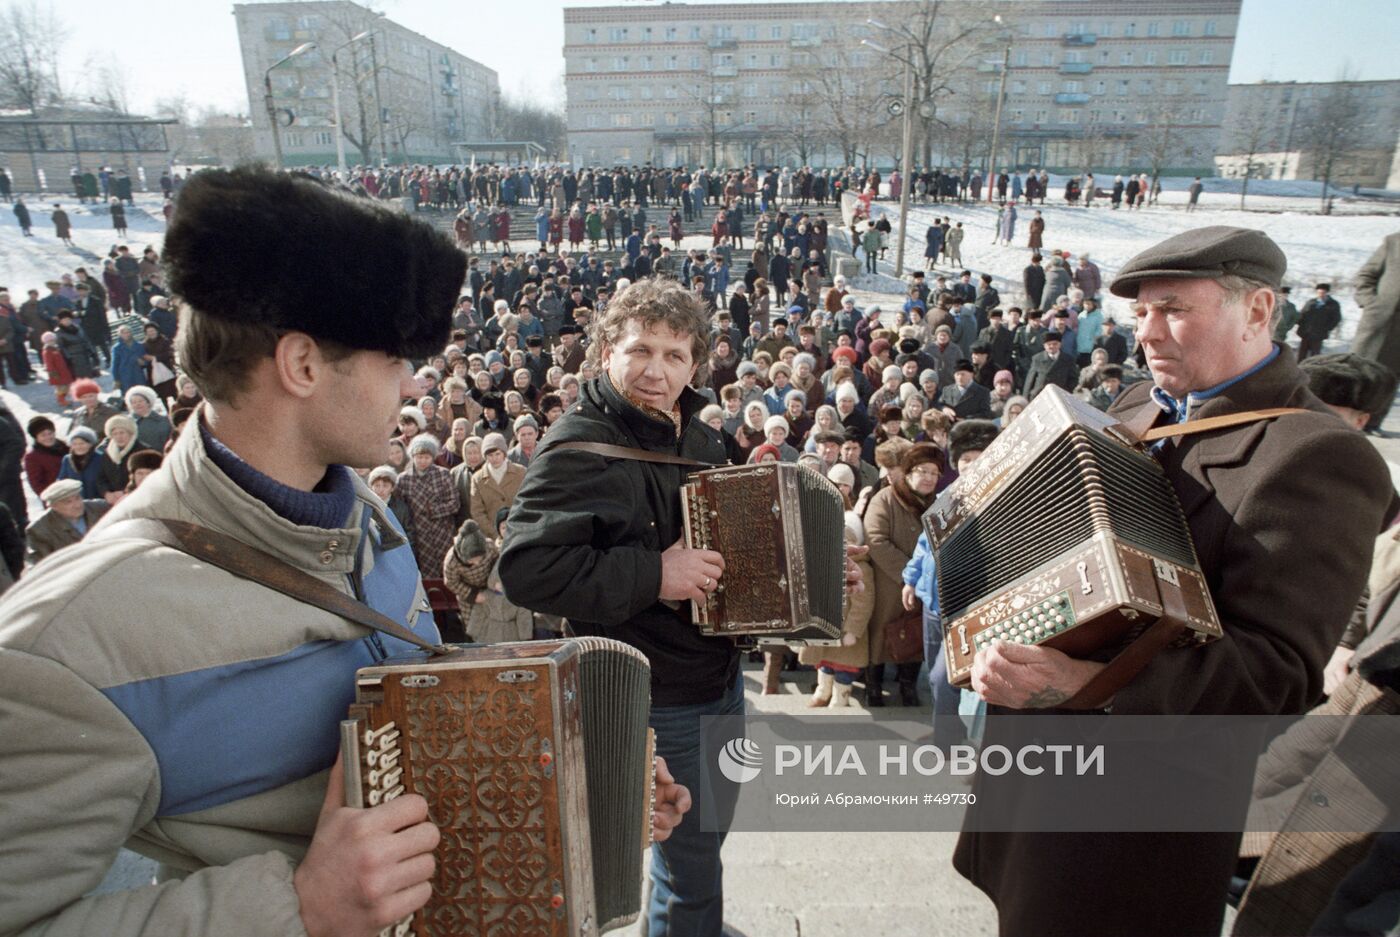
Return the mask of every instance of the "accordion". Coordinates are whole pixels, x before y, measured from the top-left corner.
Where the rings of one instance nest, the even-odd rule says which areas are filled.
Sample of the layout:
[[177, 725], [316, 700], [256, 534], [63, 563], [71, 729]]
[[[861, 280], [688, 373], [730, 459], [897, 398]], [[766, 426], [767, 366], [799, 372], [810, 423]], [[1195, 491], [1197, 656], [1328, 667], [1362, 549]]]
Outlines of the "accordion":
[[752, 639], [761, 644], [838, 644], [841, 637], [844, 577], [844, 506], [836, 487], [816, 472], [793, 464], [774, 462], [704, 470], [692, 475], [682, 489], [684, 541], [688, 548], [717, 551], [726, 563], [722, 581], [704, 603], [692, 602], [694, 618], [703, 633]]
[[410, 655], [358, 670], [355, 701], [341, 726], [348, 806], [373, 806], [410, 792], [422, 795], [441, 834], [430, 901], [412, 917], [383, 933], [402, 935], [592, 935], [633, 921], [640, 911], [643, 850], [649, 844], [653, 803], [653, 739], [649, 729], [650, 669], [644, 654], [618, 641], [591, 637], [570, 640], [462, 646], [445, 656]]
[[[960, 478], [944, 492], [924, 516], [925, 531], [937, 551], [936, 569], [950, 683], [967, 687], [975, 654], [997, 640], [1050, 646], [1078, 659], [1127, 645], [1168, 612], [1185, 625], [1175, 644], [1201, 644], [1222, 636], [1219, 621], [1174, 489], [1156, 460], [1136, 448], [1117, 421], [1055, 387], [1047, 387]], [[1050, 502], [1046, 493], [1064, 494]]]

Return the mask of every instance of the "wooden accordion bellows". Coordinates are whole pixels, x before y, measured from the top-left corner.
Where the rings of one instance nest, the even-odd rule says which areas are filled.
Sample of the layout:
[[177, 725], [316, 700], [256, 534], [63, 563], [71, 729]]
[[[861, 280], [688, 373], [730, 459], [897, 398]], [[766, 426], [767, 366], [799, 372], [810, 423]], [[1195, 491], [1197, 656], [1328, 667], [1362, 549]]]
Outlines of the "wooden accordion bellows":
[[1178, 643], [1199, 644], [1221, 636], [1220, 624], [1174, 489], [1156, 460], [1132, 446], [1117, 421], [1054, 386], [1046, 388], [924, 515], [925, 530], [937, 551], [938, 598], [944, 625], [949, 681], [967, 687], [974, 655], [996, 639], [1051, 646], [1079, 659], [1125, 644], [1163, 614], [1169, 602], [1188, 627]]
[[835, 645], [841, 637], [844, 577], [844, 512], [840, 494], [832, 483], [817, 473], [797, 465], [774, 462], [707, 470], [692, 474], [682, 490], [685, 545], [690, 548], [719, 552], [725, 561], [724, 577], [705, 603], [692, 602], [694, 617], [703, 634], [756, 638], [759, 643]]
[[630, 646], [602, 637], [461, 647], [446, 656], [411, 655], [359, 670], [356, 699], [342, 728], [346, 770], [346, 801], [351, 806], [371, 806], [411, 792], [427, 799], [430, 819], [441, 831], [432, 897], [424, 908], [386, 934], [400, 935], [592, 935], [633, 921], [640, 910], [643, 851], [650, 839], [653, 786], [653, 741], [648, 725], [651, 671], [644, 655]]

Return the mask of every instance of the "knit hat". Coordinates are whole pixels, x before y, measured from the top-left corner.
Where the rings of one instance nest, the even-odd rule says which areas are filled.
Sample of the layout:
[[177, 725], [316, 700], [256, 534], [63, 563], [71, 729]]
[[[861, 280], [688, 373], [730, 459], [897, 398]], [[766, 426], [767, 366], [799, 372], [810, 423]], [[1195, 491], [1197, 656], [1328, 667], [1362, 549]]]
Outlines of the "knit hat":
[[994, 384], [1004, 380], [1010, 382], [1014, 385], [1014, 375], [1010, 370], [1002, 369], [995, 373], [993, 381]]
[[382, 465], [372, 469], [365, 482], [371, 486], [377, 480], [386, 480], [392, 484], [396, 482], [399, 473], [392, 466]]
[[505, 360], [502, 354], [496, 350], [490, 350], [485, 357], [485, 364], [488, 368], [493, 364], [505, 364]]
[[539, 426], [533, 415], [526, 413], [519, 416], [514, 420], [512, 428], [514, 432], [518, 432], [523, 427], [531, 427], [538, 430]]
[[890, 342], [883, 338], [879, 338], [872, 341], [869, 346], [869, 351], [872, 356], [877, 356], [890, 350], [891, 346]]
[[828, 479], [835, 484], [839, 485], [844, 484], [854, 489], [856, 480], [854, 471], [850, 466], [843, 462], [834, 465], [828, 470], [827, 475]]
[[743, 377], [750, 374], [757, 375], [759, 371], [758, 365], [751, 361], [744, 361], [738, 367], [736, 373], [737, 377]]
[[902, 371], [898, 365], [889, 365], [884, 368], [882, 372], [882, 380], [902, 379]]
[[431, 433], [419, 433], [410, 440], [406, 447], [407, 454], [411, 457], [422, 450], [435, 458], [439, 451], [439, 442]]
[[123, 414], [116, 414], [108, 419], [104, 426], [104, 432], [109, 438], [115, 429], [124, 428], [134, 435], [137, 431], [136, 423], [132, 418]]
[[420, 408], [415, 406], [410, 405], [402, 408], [400, 412], [400, 422], [406, 420], [411, 420], [416, 424], [420, 431], [426, 427], [427, 421], [425, 416]]
[[51, 506], [55, 503], [76, 495], [80, 495], [82, 490], [82, 483], [75, 479], [63, 479], [55, 482], [46, 488], [40, 494], [41, 499], [45, 505]]
[[37, 440], [37, 436], [44, 431], [55, 430], [55, 425], [51, 419], [43, 415], [35, 415], [29, 419], [26, 425], [27, 434]]
[[935, 338], [939, 333], [947, 333], [951, 338], [952, 332], [952, 328], [944, 323], [934, 329]]
[[74, 381], [70, 388], [70, 393], [75, 399], [90, 394], [100, 394], [101, 390], [99, 385], [95, 380], [85, 378]]
[[481, 448], [484, 455], [496, 450], [507, 452], [507, 447], [504, 436], [499, 433], [489, 433], [483, 439]]
[[844, 382], [836, 389], [835, 396], [836, 401], [847, 400], [854, 402], [859, 402], [859, 393], [854, 385], [849, 382]]
[[799, 352], [793, 359], [792, 365], [794, 369], [800, 367], [801, 364], [806, 363], [810, 368], [815, 369], [816, 363], [814, 356], [809, 353], [803, 352]]
[[855, 349], [849, 346], [836, 347], [830, 354], [834, 362], [839, 361], [843, 361], [848, 364], [854, 366], [859, 359], [859, 354]]
[[98, 438], [95, 432], [90, 428], [83, 426], [71, 428], [66, 439], [70, 443], [76, 439], [84, 439], [90, 444], [95, 446], [98, 442]]
[[938, 380], [938, 375], [936, 371], [932, 369], [926, 369], [919, 373], [918, 380], [919, 384], [921, 385], [930, 381], [937, 382]]
[[158, 470], [163, 464], [163, 454], [152, 449], [134, 451], [127, 460], [127, 468], [129, 473], [134, 473], [138, 470]]
[[454, 542], [454, 550], [460, 559], [469, 560], [475, 557], [487, 555], [489, 547], [488, 540], [482, 533], [479, 526], [475, 520], [468, 518], [460, 527]]
[[785, 417], [781, 415], [772, 415], [767, 418], [763, 424], [763, 428], [765, 435], [775, 428], [781, 428], [786, 431], [791, 428]]
[[776, 460], [781, 461], [781, 451], [774, 445], [766, 443], [755, 448], [752, 453], [749, 459], [749, 463], [756, 463], [762, 461], [764, 457], [770, 455]]

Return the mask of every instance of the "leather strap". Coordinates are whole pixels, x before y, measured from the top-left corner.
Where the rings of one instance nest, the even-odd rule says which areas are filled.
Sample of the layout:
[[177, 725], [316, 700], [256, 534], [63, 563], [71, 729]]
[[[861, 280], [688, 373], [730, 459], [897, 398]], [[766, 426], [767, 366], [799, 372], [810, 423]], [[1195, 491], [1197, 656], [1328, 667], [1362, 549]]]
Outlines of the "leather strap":
[[1136, 434], [1140, 442], [1147, 443], [1162, 439], [1195, 434], [1272, 419], [1288, 414], [1310, 412], [1301, 408], [1272, 408], [1268, 409], [1245, 411], [1149, 429]]
[[1063, 704], [1063, 708], [1080, 710], [1101, 709], [1108, 705], [1116, 694], [1143, 670], [1150, 661], [1174, 642], [1188, 627], [1188, 617], [1182, 592], [1178, 585], [1156, 577], [1158, 591], [1164, 610], [1162, 615], [1116, 656], [1077, 693]]
[[135, 518], [116, 522], [100, 531], [101, 539], [129, 537], [151, 540], [194, 557], [242, 578], [438, 655], [450, 653], [452, 648], [428, 641], [359, 600], [265, 552], [224, 534], [190, 523], [170, 519]]
[[607, 457], [654, 463], [679, 465], [695, 468], [713, 468], [710, 464], [680, 457], [666, 453], [590, 441], [567, 441], [550, 447], [550, 450], [570, 449], [589, 452]]

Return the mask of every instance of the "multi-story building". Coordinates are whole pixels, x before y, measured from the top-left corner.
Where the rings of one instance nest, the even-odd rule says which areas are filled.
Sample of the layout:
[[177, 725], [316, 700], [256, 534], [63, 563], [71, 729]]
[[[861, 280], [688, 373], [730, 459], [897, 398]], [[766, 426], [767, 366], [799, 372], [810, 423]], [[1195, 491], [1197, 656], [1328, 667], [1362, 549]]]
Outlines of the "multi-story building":
[[[571, 157], [577, 163], [742, 164], [746, 162], [835, 165], [855, 159], [892, 166], [899, 151], [898, 120], [889, 116], [902, 88], [901, 66], [860, 40], [896, 47], [919, 7], [903, 2], [837, 3], [807, 2], [582, 7], [564, 9], [567, 111]], [[956, 71], [943, 77], [933, 94], [911, 104], [934, 115], [917, 121], [916, 163], [986, 166], [995, 135], [998, 164], [1077, 171], [1140, 168], [1198, 174], [1210, 166], [1225, 114], [1226, 86], [1241, 0], [994, 0], [980, 4], [945, 5], [945, 31], [966, 31]], [[1003, 93], [999, 132], [993, 127], [998, 97]], [[861, 74], [879, 77], [862, 90], [858, 85]], [[849, 84], [834, 86], [834, 75], [853, 76]], [[892, 30], [867, 25], [871, 17]]]
[[1392, 188], [1400, 186], [1400, 81], [1309, 82], [1268, 82], [1228, 85], [1227, 115], [1215, 164], [1221, 176], [1240, 178], [1251, 164], [1253, 178], [1296, 180], [1319, 180], [1324, 172], [1317, 159], [1316, 134], [1328, 132], [1329, 123], [1319, 119], [1323, 110], [1344, 107], [1346, 132], [1353, 135], [1334, 163], [1332, 177], [1333, 184]]
[[234, 9], [259, 157], [272, 157], [274, 148], [265, 81], [271, 67], [306, 42], [316, 46], [271, 70], [272, 106], [286, 164], [334, 164], [336, 152], [333, 82], [338, 80], [347, 159], [349, 163], [448, 162], [454, 159], [454, 141], [493, 139], [500, 86], [496, 71], [350, 0], [308, 0], [301, 2], [235, 4]]

